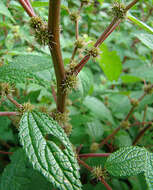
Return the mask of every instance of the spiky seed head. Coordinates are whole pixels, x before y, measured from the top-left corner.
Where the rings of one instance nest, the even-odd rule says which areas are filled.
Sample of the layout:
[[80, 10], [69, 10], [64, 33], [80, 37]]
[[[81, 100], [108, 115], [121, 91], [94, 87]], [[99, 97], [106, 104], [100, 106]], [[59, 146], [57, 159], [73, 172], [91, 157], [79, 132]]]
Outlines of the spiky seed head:
[[81, 0], [81, 3], [84, 5], [89, 5], [91, 2], [91, 0]]
[[63, 125], [68, 122], [69, 118], [67, 113], [66, 112], [62, 113], [56, 110], [55, 109], [52, 113], [52, 115], [53, 119], [57, 121], [61, 126], [65, 126]]
[[76, 22], [76, 21], [81, 18], [80, 17], [79, 13], [75, 11], [76, 12], [72, 12], [71, 11], [70, 16], [71, 21]]
[[130, 125], [129, 121], [122, 121], [121, 123], [121, 127], [125, 129], [129, 129]]
[[64, 93], [66, 90], [66, 92], [70, 92], [72, 89], [77, 87], [77, 85], [78, 79], [76, 75], [72, 73], [73, 74], [69, 73], [66, 73], [66, 77], [65, 78], [62, 82], [61, 87]]
[[126, 16], [126, 12], [125, 5], [123, 3], [115, 2], [113, 8], [112, 7], [112, 12], [114, 16], [120, 19], [124, 19]]
[[104, 180], [107, 176], [107, 171], [100, 166], [102, 165], [98, 166], [94, 166], [91, 173], [91, 177], [93, 178], [97, 178], [98, 181], [100, 178], [104, 178]]
[[139, 104], [139, 100], [133, 98], [133, 99], [130, 100], [131, 105], [135, 107], [137, 107]]
[[144, 88], [144, 92], [147, 94], [152, 94], [153, 92], [153, 87], [149, 84], [147, 85], [145, 85]]
[[76, 39], [75, 46], [80, 49], [83, 47], [84, 47], [85, 43], [83, 39], [82, 38], [79, 38], [77, 41]]
[[30, 21], [30, 26], [34, 29], [38, 29], [39, 30], [43, 24], [43, 23], [42, 19], [38, 16], [34, 16], [36, 17], [32, 17]]
[[93, 47], [88, 50], [88, 54], [94, 58], [97, 58], [95, 57], [99, 56], [100, 52], [99, 48], [95, 47]]
[[68, 137], [71, 133], [72, 131], [72, 125], [68, 123], [64, 126], [64, 130]]
[[12, 93], [14, 91], [10, 85], [9, 83], [0, 83], [0, 92], [3, 96], [7, 96], [7, 95]]
[[35, 106], [28, 102], [26, 103], [24, 103], [21, 111], [22, 113], [27, 112], [32, 112], [30, 111], [34, 110]]

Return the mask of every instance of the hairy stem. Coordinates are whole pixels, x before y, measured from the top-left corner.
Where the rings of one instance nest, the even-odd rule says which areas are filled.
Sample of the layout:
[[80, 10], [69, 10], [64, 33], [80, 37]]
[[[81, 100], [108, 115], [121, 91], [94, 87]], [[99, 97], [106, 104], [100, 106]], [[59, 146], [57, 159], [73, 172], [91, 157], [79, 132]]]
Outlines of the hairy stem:
[[[102, 34], [99, 38], [94, 45], [94, 47], [97, 47], [103, 43], [106, 39], [115, 29], [120, 23], [121, 21], [121, 19], [117, 17], [114, 17], [114, 18], [110, 24]], [[75, 68], [75, 72], [77, 75], [88, 61], [90, 58], [90, 56], [88, 55], [86, 55], [78, 64]], [[127, 7], [125, 9], [126, 12], [139, 1], [137, 0], [132, 1], [128, 6], [127, 4]], [[87, 58], [88, 57], [88, 60]]]
[[0, 116], [15, 116], [20, 114], [17, 112], [0, 112]]
[[52, 41], [49, 45], [49, 48], [52, 56], [55, 72], [57, 83], [57, 110], [62, 113], [65, 111], [66, 92], [62, 92], [61, 88], [61, 84], [62, 82], [65, 78], [65, 72], [64, 67], [61, 50], [60, 45], [60, 14], [61, 4], [61, 0], [50, 0], [49, 3], [49, 8], [48, 25], [48, 29], [52, 36]]
[[80, 153], [79, 158], [84, 158], [97, 157], [106, 157], [110, 156], [110, 153], [89, 153], [87, 154], [81, 154]]
[[13, 154], [13, 152], [9, 152], [1, 151], [0, 149], [0, 154], [4, 154], [9, 155]]
[[133, 0], [130, 4], [126, 6], [125, 10], [127, 11], [136, 4], [139, 0]]
[[[92, 172], [93, 168], [87, 164], [82, 160], [78, 158], [78, 160], [79, 164], [83, 165], [85, 168], [91, 172]], [[107, 183], [104, 178], [100, 177], [99, 180], [100, 180], [103, 185], [104, 183], [104, 187], [105, 186], [107, 190], [112, 190], [112, 189]]]
[[19, 1], [21, 5], [25, 10], [30, 17], [32, 17], [36, 16], [36, 15], [33, 10], [32, 8], [31, 10], [32, 6], [29, 7], [29, 3], [28, 5], [27, 2], [23, 0], [19, 0]]
[[15, 100], [14, 100], [12, 96], [8, 95], [7, 96], [7, 97], [17, 108], [22, 109], [24, 107], [20, 104]]
[[152, 126], [152, 124], [148, 125], [148, 126], [143, 128], [139, 133], [133, 143], [134, 146], [137, 145], [137, 144], [144, 135], [146, 131], [150, 129]]

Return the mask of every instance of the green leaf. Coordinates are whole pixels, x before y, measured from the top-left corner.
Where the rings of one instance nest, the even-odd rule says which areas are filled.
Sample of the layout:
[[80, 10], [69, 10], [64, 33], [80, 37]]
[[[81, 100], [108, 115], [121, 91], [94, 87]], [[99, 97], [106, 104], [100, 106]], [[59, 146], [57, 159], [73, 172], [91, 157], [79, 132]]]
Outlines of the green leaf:
[[90, 70], [86, 68], [80, 72], [79, 75], [79, 80], [80, 84], [78, 88], [77, 89], [78, 92], [78, 89], [84, 98], [88, 93], [90, 89], [93, 84], [93, 76]]
[[141, 28], [147, 31], [147, 32], [151, 32], [149, 33], [153, 34], [153, 28], [152, 28], [146, 24], [135, 17], [128, 12], [127, 16], [128, 18], [129, 19]]
[[48, 7], [49, 6], [49, 2], [35, 1], [33, 2], [32, 3], [32, 7]]
[[83, 102], [84, 105], [93, 113], [94, 113], [95, 117], [96, 117], [100, 120], [105, 121], [110, 121], [111, 123], [115, 123], [114, 122], [112, 115], [110, 111], [102, 102], [103, 101], [101, 101], [95, 97], [87, 96]]
[[[44, 114], [38, 112], [32, 111], [34, 112], [28, 112], [23, 115], [20, 123], [19, 134], [22, 145], [28, 157], [34, 168], [42, 173], [47, 179], [49, 181], [57, 188], [64, 190], [81, 190], [81, 184], [79, 180], [79, 171], [78, 173], [79, 167], [76, 158], [69, 140], [61, 127], [51, 118]], [[47, 140], [48, 136], [50, 138]]]
[[26, 69], [31, 71], [29, 72], [35, 72], [42, 71], [48, 69], [49, 71], [52, 67], [52, 63], [51, 58], [45, 57], [46, 56], [32, 55], [21, 55], [17, 56], [17, 57], [13, 59], [13, 64], [20, 69]]
[[144, 65], [146, 66], [142, 66], [136, 69], [136, 70], [131, 73], [132, 76], [138, 77], [142, 79], [143, 80], [150, 81], [152, 84], [153, 80], [153, 66], [152, 66]]
[[152, 50], [153, 50], [153, 35], [145, 33], [137, 33], [139, 34], [135, 34], [135, 35], [141, 42]]
[[114, 176], [127, 176], [136, 175], [144, 171], [146, 156], [147, 151], [143, 148], [138, 147], [134, 147], [130, 146], [130, 147], [121, 148], [117, 151], [111, 154], [107, 160], [105, 165], [108, 172]]
[[0, 67], [0, 82], [7, 82], [13, 84], [20, 83], [24, 83], [28, 81], [30, 83], [35, 83], [45, 87], [49, 87], [49, 82], [45, 80], [39, 78], [36, 73], [30, 71], [30, 69], [25, 69], [15, 64], [11, 63], [7, 64], [4, 64], [4, 65]]
[[22, 149], [18, 149], [11, 157], [11, 163], [5, 168], [1, 178], [0, 189], [7, 190], [31, 190], [35, 189], [40, 190], [49, 190], [51, 189], [51, 185], [45, 178], [45, 177], [35, 170], [33, 170], [26, 158], [23, 150]]
[[121, 78], [123, 83], [133, 83], [140, 82], [142, 79], [138, 77], [130, 75], [122, 75]]
[[95, 119], [94, 120], [94, 121], [87, 123], [87, 128], [88, 126], [87, 132], [92, 139], [92, 141], [98, 141], [102, 139], [102, 136], [104, 132], [104, 130], [102, 126], [102, 124], [99, 120]]
[[149, 153], [148, 151], [146, 161], [145, 172], [145, 176], [147, 183], [149, 187], [149, 190], [152, 190], [153, 188], [153, 153]]
[[104, 72], [107, 77], [110, 81], [115, 81], [113, 80], [117, 81], [122, 71], [122, 64], [120, 58], [117, 54], [116, 51], [112, 51], [110, 52], [105, 44], [103, 44], [100, 48], [100, 49], [102, 52], [100, 56], [100, 58], [98, 58], [99, 63], [101, 68]]
[[0, 14], [1, 14], [8, 17], [14, 22], [15, 22], [15, 21], [8, 9], [3, 3], [4, 2], [0, 1]]

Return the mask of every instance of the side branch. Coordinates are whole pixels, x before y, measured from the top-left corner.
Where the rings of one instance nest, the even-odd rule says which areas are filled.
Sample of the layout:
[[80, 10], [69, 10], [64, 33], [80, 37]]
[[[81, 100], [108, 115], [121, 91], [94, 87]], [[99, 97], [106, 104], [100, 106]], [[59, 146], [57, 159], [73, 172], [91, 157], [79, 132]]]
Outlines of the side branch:
[[0, 112], [0, 116], [15, 116], [20, 114], [17, 112]]
[[64, 67], [61, 50], [60, 45], [60, 14], [61, 4], [61, 0], [50, 0], [49, 3], [49, 9], [48, 24], [48, 28], [49, 32], [51, 35], [51, 41], [49, 45], [49, 46], [53, 61], [55, 72], [57, 83], [57, 110], [62, 113], [65, 111], [65, 104], [66, 96], [66, 92], [62, 92], [61, 88], [61, 84], [62, 82], [65, 78], [65, 72]]
[[[103, 43], [106, 39], [116, 28], [120, 23], [121, 21], [122, 20], [118, 17], [116, 15], [110, 24], [102, 34], [94, 45], [94, 47], [97, 47]], [[88, 61], [91, 58], [89, 57], [87, 61], [86, 57], [90, 55], [87, 54], [78, 64], [75, 69], [75, 72], [77, 75]], [[125, 13], [133, 6], [140, 0], [133, 0], [130, 4], [126, 6], [125, 11]]]

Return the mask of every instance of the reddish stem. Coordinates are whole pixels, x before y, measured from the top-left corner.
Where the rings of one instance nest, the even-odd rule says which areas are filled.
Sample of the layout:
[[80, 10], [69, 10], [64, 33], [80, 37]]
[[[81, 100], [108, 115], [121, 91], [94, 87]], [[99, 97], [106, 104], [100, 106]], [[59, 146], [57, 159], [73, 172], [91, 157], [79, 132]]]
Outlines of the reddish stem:
[[127, 4], [125, 11], [127, 11], [136, 4], [139, 0], [133, 0], [128, 6]]
[[[82, 160], [78, 158], [78, 160], [79, 164], [83, 165], [85, 168], [91, 172], [92, 172], [93, 168], [91, 167], [83, 161]], [[104, 179], [105, 178], [100, 177], [99, 180], [103, 183], [107, 190], [112, 190], [112, 189], [107, 183]]]
[[4, 154], [9, 155], [13, 154], [13, 152], [10, 152], [0, 151], [0, 154]]
[[0, 116], [15, 116], [20, 114], [17, 112], [0, 112]]
[[13, 99], [14, 98], [9, 95], [7, 95], [7, 97], [14, 105], [20, 109], [24, 107], [23, 106], [17, 102], [17, 101]]
[[80, 153], [79, 158], [83, 158], [96, 157], [106, 157], [110, 156], [110, 153], [89, 153], [87, 154], [81, 154]]
[[111, 34], [109, 33], [112, 28], [120, 19], [119, 19], [116, 17], [115, 17], [108, 27], [106, 29], [102, 34], [95, 44], [94, 47], [98, 47], [106, 38], [105, 36], [109, 37], [108, 36], [107, 34], [109, 34], [107, 33]]
[[55, 87], [51, 85], [52, 94], [55, 102], [57, 105], [57, 98], [56, 93], [54, 88]]
[[136, 138], [133, 143], [134, 146], [137, 145], [137, 144], [144, 135], [145, 132], [150, 129], [152, 125], [148, 125], [148, 126], [144, 128], [141, 130]]
[[31, 9], [28, 5], [24, 0], [19, 0], [20, 3], [30, 17], [32, 17], [36, 16], [33, 10], [31, 10]]
[[119, 125], [119, 127], [115, 129], [115, 130], [112, 132], [113, 133], [108, 136], [99, 144], [99, 148], [101, 148], [105, 143], [106, 145], [106, 142], [117, 134], [121, 127]]
[[26, 3], [33, 13], [35, 14], [32, 6], [30, 2], [28, 1], [30, 0], [25, 0]]

